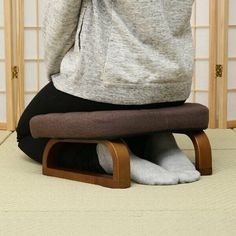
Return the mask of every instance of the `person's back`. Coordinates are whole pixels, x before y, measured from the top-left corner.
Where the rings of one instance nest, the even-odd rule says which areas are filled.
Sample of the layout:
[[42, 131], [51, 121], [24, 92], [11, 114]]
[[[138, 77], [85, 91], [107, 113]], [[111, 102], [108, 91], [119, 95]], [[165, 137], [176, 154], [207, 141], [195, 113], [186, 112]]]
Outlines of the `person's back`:
[[[75, 0], [68, 1], [49, 1], [46, 11], [44, 22], [45, 52], [48, 76], [52, 75], [55, 87], [65, 92], [87, 99], [116, 104], [145, 104], [161, 102], [181, 101], [186, 100], [190, 93], [193, 67], [193, 53], [190, 20], [193, 0], [85, 0], [81, 1]], [[50, 11], [52, 3], [59, 11]]]

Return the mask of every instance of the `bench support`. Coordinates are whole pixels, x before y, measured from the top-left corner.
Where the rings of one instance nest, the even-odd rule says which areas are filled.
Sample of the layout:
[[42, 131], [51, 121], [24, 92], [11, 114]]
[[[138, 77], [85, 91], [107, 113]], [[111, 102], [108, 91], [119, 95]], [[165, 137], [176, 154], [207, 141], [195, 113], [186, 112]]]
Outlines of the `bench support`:
[[[130, 176], [130, 162], [128, 150], [125, 143], [120, 140], [114, 140], [110, 141], [106, 140], [91, 140], [69, 139], [50, 139], [45, 148], [43, 156], [43, 174], [46, 175], [64, 178], [89, 183], [100, 185], [105, 187], [116, 188], [126, 188], [130, 187], [131, 183]], [[94, 173], [86, 171], [78, 171], [61, 168], [56, 166], [57, 151], [61, 145], [66, 142], [75, 143], [101, 143], [105, 145], [109, 150], [112, 156], [113, 162], [113, 175], [106, 174]]]
[[200, 131], [198, 132], [187, 132], [183, 134], [186, 134], [190, 138], [193, 143], [195, 151], [195, 164], [196, 168], [201, 174], [202, 175], [211, 175], [212, 173], [212, 156], [210, 143], [207, 136], [204, 131]]
[[[45, 148], [43, 156], [43, 174], [46, 175], [64, 178], [89, 183], [100, 185], [105, 187], [114, 188], [126, 188], [130, 187], [131, 183], [130, 174], [130, 162], [128, 150], [126, 144], [120, 140], [92, 140], [70, 139], [50, 139]], [[56, 164], [57, 152], [59, 146], [66, 142], [75, 143], [101, 143], [107, 146], [110, 151], [112, 155], [113, 163], [113, 175], [96, 173], [75, 170], [71, 170], [63, 168], [59, 168]], [[195, 151], [195, 165], [197, 170], [203, 175], [212, 175], [212, 162], [211, 149], [209, 141], [204, 131], [199, 131], [197, 132], [177, 132], [189, 136], [193, 143]]]

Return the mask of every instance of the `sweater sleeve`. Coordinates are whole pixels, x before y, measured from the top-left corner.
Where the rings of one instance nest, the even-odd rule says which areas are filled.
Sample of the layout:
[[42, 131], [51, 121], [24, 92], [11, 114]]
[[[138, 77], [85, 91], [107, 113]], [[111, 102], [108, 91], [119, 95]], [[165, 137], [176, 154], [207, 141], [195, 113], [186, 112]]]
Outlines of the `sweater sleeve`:
[[74, 45], [76, 30], [79, 18], [80, 11], [82, 0], [47, 0], [44, 9], [43, 22], [42, 29], [44, 44], [44, 54], [46, 65], [46, 69], [47, 77], [50, 81], [52, 75], [60, 72], [60, 65], [62, 60], [64, 56], [70, 48]]

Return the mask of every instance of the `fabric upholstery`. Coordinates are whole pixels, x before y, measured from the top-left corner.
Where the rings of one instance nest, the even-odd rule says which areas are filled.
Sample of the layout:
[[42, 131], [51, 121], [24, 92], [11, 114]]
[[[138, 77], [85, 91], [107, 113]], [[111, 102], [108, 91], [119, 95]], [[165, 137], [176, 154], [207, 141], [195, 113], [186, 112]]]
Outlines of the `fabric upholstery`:
[[52, 113], [34, 116], [30, 121], [30, 127], [32, 135], [35, 138], [45, 137], [54, 138], [69, 138], [92, 139], [116, 138], [130, 136], [159, 131], [169, 131], [198, 130], [206, 129], [208, 126], [209, 113], [208, 108], [200, 104], [192, 103], [185, 103], [184, 105], [155, 109], [125, 110], [96, 111], [92, 112], [80, 112]]

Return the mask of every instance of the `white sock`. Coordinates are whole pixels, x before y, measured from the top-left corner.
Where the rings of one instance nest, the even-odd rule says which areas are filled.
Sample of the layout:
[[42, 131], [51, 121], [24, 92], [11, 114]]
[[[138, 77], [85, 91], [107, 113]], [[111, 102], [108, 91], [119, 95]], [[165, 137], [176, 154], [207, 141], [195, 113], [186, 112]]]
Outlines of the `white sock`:
[[146, 147], [146, 152], [148, 156], [148, 160], [153, 162], [169, 171], [178, 175], [180, 183], [185, 183], [192, 182], [196, 181], [200, 179], [200, 173], [196, 169], [194, 165], [188, 158], [179, 148], [172, 133], [154, 133], [147, 142]]
[[[168, 172], [168, 171], [161, 167], [153, 163], [146, 160], [140, 158], [133, 154], [129, 148], [129, 152], [130, 156], [131, 178], [134, 181], [141, 184], [154, 185], [168, 185], [177, 184], [179, 180], [176, 174]], [[97, 144], [97, 151], [99, 162], [102, 167], [107, 173], [111, 174], [113, 171], [113, 162], [111, 154], [106, 146], [102, 144]]]

